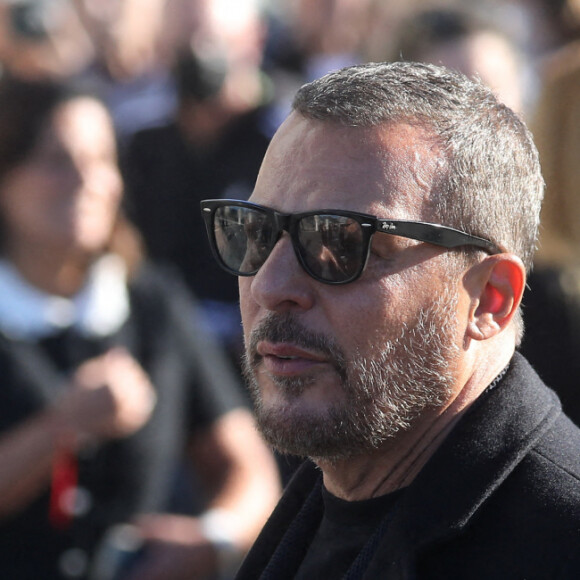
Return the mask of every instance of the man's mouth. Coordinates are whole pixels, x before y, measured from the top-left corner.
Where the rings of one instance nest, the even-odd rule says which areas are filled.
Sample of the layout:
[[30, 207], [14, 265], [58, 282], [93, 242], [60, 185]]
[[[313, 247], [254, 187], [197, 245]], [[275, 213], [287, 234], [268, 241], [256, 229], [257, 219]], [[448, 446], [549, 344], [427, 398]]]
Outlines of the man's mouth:
[[310, 370], [319, 365], [328, 363], [327, 359], [318, 353], [285, 343], [272, 343], [263, 341], [258, 344], [256, 351], [257, 357], [256, 363], [261, 361], [267, 371], [274, 375], [298, 375]]

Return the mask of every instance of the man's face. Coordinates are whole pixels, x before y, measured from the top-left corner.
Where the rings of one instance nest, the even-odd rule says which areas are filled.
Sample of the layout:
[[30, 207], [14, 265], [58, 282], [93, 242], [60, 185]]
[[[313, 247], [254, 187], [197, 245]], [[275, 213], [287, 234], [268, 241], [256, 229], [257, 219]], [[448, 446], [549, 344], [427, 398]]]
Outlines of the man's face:
[[[466, 306], [457, 277], [450, 276], [442, 248], [393, 236], [374, 234], [368, 265], [358, 281], [335, 287], [315, 281], [298, 264], [288, 234], [284, 234], [259, 272], [254, 277], [240, 278], [240, 297], [246, 347], [245, 369], [261, 430], [268, 441], [283, 452], [322, 458], [348, 457], [377, 449], [430, 413], [438, 413], [452, 398], [457, 378], [463, 334], [460, 321]], [[427, 197], [440, 155], [419, 128], [401, 125], [380, 129], [356, 129], [308, 120], [293, 114], [276, 136], [265, 159], [251, 201], [288, 213], [320, 209], [347, 209], [395, 219], [431, 220]]]

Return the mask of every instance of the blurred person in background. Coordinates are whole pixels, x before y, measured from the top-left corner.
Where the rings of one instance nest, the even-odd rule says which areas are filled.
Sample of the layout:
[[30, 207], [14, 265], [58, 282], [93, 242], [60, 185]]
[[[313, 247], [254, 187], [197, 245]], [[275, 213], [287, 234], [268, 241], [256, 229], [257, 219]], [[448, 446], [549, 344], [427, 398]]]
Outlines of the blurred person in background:
[[91, 82], [112, 113], [117, 134], [123, 140], [138, 129], [164, 122], [173, 114], [175, 106], [175, 93], [169, 73], [169, 55], [162, 49], [161, 34], [167, 0], [0, 0], [0, 63], [14, 76], [30, 80], [52, 78], [62, 79], [78, 77]]
[[[460, 11], [475, 15], [507, 40], [523, 56], [525, 68], [529, 67], [531, 78], [526, 78], [526, 91], [536, 90], [534, 75], [537, 61], [563, 42], [573, 31], [573, 27], [569, 22], [565, 22], [570, 11], [563, 6], [578, 1], [560, 0], [411, 0], [407, 2], [385, 2], [381, 0], [374, 0], [374, 11], [370, 26], [366, 32], [364, 53], [367, 61], [379, 61], [392, 54], [396, 60], [401, 57], [397, 51], [401, 27], [405, 27], [418, 14], [431, 11]], [[533, 102], [534, 94], [525, 96], [525, 105]]]
[[[366, 59], [367, 38], [377, 11], [377, 1], [370, 0], [271, 0], [268, 4], [268, 32], [265, 50], [264, 67], [272, 79], [277, 122], [276, 127], [280, 125], [290, 111], [292, 98], [298, 88], [304, 83], [319, 77], [328, 72], [349, 65], [362, 62]], [[391, 2], [386, 10], [397, 10], [400, 4]]]
[[286, 61], [294, 60], [294, 66], [301, 74], [305, 81], [313, 80], [332, 70], [360, 62], [363, 58], [362, 47], [374, 13], [372, 0], [288, 0], [285, 11], [287, 24], [293, 41], [287, 45]]
[[167, 62], [174, 63], [175, 57], [191, 48], [195, 54], [219, 53], [227, 62], [227, 76], [224, 80], [224, 95], [231, 110], [244, 111], [261, 103], [264, 98], [264, 76], [261, 69], [267, 26], [260, 0], [166, 0], [160, 43], [160, 49]]
[[169, 0], [166, 14], [168, 26], [166, 34], [174, 32], [175, 62], [172, 71], [178, 94], [177, 114], [171, 123], [137, 132], [129, 142], [123, 157], [129, 215], [142, 234], [151, 258], [173, 266], [200, 301], [208, 325], [237, 361], [241, 350], [241, 327], [239, 315], [237, 283], [218, 268], [211, 258], [198, 203], [207, 196], [247, 198], [251, 192], [272, 132], [268, 94], [268, 83], [261, 69], [264, 37], [263, 23], [256, 0]]
[[111, 112], [121, 146], [138, 130], [166, 122], [174, 113], [176, 104], [174, 88], [170, 74], [171, 56], [163, 47], [164, 22], [167, 0], [75, 0], [75, 5], [80, 19], [95, 48], [95, 57], [83, 73], [85, 79], [91, 81]]
[[[112, 576], [94, 570], [110, 552], [102, 543], [116, 523], [134, 523], [142, 546], [133, 577], [142, 580], [173, 580], [211, 577], [242, 557], [278, 496], [277, 471], [270, 453], [255, 433], [252, 417], [240, 396], [237, 379], [222, 352], [194, 322], [194, 301], [179, 284], [141, 258], [135, 232], [119, 210], [124, 186], [118, 169], [113, 128], [106, 108], [92, 96], [49, 83], [27, 83], [4, 76], [0, 83], [0, 207], [1, 237], [0, 284], [0, 522], [0, 570], [2, 577], [26, 580], [75, 578], [105, 580]], [[178, 466], [186, 456], [197, 483], [197, 516], [165, 513]]]
[[442, 64], [472, 77], [477, 76], [491, 88], [503, 102], [518, 112], [522, 113], [526, 99], [525, 89], [528, 72], [527, 63], [516, 42], [492, 20], [484, 17], [474, 9], [432, 8], [416, 12], [401, 23], [389, 60], [404, 60]]
[[61, 79], [75, 75], [83, 71], [95, 57], [95, 48], [76, 10], [76, 4], [71, 0], [0, 0], [0, 62], [3, 69], [18, 77], [26, 79], [53, 78]]

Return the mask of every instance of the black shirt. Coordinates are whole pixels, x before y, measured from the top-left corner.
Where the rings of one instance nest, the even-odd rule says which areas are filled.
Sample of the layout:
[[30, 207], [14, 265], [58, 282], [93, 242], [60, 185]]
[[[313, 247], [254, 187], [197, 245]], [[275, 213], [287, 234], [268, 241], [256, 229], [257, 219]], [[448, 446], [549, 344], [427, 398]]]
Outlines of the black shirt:
[[339, 579], [344, 576], [359, 553], [405, 490], [400, 490], [380, 497], [359, 501], [347, 501], [334, 496], [323, 487], [322, 492], [324, 511], [322, 519], [304, 559], [295, 576], [295, 580], [310, 580], [314, 578], [323, 578], [327, 580]]

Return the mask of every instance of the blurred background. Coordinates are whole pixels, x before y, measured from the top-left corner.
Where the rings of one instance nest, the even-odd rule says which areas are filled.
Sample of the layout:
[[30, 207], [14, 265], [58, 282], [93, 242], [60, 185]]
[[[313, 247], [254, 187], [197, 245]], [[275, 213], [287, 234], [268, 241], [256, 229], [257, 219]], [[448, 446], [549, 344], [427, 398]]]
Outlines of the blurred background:
[[[288, 112], [294, 92], [301, 84], [342, 66], [371, 61], [413, 60], [446, 65], [485, 82], [528, 123], [537, 141], [546, 182], [546, 196], [537, 261], [524, 298], [525, 338], [521, 348], [547, 383], [560, 393], [566, 412], [580, 425], [580, 391], [576, 385], [580, 367], [580, 45], [580, 0], [0, 0], [0, 197], [0, 378], [14, 390], [42, 392], [48, 382], [85, 385], [86, 362], [122, 379], [124, 365], [136, 363], [145, 373], [134, 380], [138, 401], [152, 386], [160, 400], [173, 388], [170, 421], [181, 426], [173, 441], [171, 475], [156, 508], [191, 514], [220, 505], [225, 481], [239, 481], [249, 464], [261, 465], [267, 485], [243, 489], [259, 505], [256, 528], [299, 459], [276, 457], [276, 475], [271, 474], [268, 456], [241, 422], [221, 421], [247, 406], [239, 364], [242, 343], [236, 279], [219, 270], [211, 256], [198, 204], [203, 198], [246, 198], [251, 194], [262, 158], [273, 134]], [[91, 187], [108, 190], [113, 201], [100, 244], [69, 236], [65, 248], [55, 206], [59, 188], [77, 196], [88, 183], [80, 158], [83, 144], [100, 141], [116, 182], [99, 177]], [[0, 458], [4, 464], [18, 451], [13, 442], [22, 424], [42, 418], [51, 396], [28, 405], [16, 393], [0, 404]], [[13, 533], [14, 513], [23, 521], [18, 533], [26, 534], [39, 495], [54, 492], [54, 473], [48, 467], [32, 492], [0, 512], [0, 544]], [[62, 118], [60, 92], [66, 88], [95, 99], [105, 110], [71, 138]], [[100, 309], [120, 311], [121, 320], [95, 335], [80, 332], [83, 294], [93, 278], [99, 280]], [[90, 567], [72, 542], [60, 562], [54, 578], [88, 578]], [[168, 356], [159, 367], [151, 364], [151, 352], [168, 354], [158, 338], [160, 320], [170, 320], [163, 331], [188, 345], [181, 358]], [[138, 516], [143, 508], [136, 506], [93, 531], [88, 554], [97, 553], [108, 526]], [[41, 353], [47, 368], [59, 364], [59, 375], [27, 377], [36, 356], [22, 357], [22, 344]], [[122, 275], [101, 275], [103, 258], [115, 254], [130, 255]], [[103, 362], [101, 356], [118, 344], [128, 348], [131, 362]], [[54, 299], [68, 314], [55, 322], [39, 305]], [[95, 475], [112, 468], [105, 460], [99, 463], [82, 447], [83, 459]], [[142, 343], [126, 341], [123, 328], [133, 320]], [[139, 432], [99, 435], [113, 446]], [[142, 323], [139, 299], [160, 318]], [[206, 504], [199, 501], [200, 478], [210, 481]], [[142, 464], [149, 477], [160, 479], [155, 461]], [[184, 369], [189, 359], [196, 360], [195, 382]], [[0, 490], [11, 490], [17, 477], [0, 481]], [[159, 572], [164, 580], [183, 577], [166, 569]], [[63, 345], [76, 355], [63, 364]], [[147, 437], [156, 440], [153, 412]], [[253, 532], [249, 530], [238, 548], [243, 551]], [[212, 466], [210, 449], [224, 461]], [[97, 128], [107, 126], [115, 145]], [[122, 252], [110, 245], [113, 238], [121, 240]], [[6, 575], [9, 564], [0, 562], [0, 575]], [[144, 264], [152, 275], [135, 274]], [[43, 453], [54, 460], [55, 446]], [[166, 530], [150, 523], [142, 529]], [[240, 441], [223, 439], [233, 432]], [[40, 421], [36, 434], [48, 427]]]

